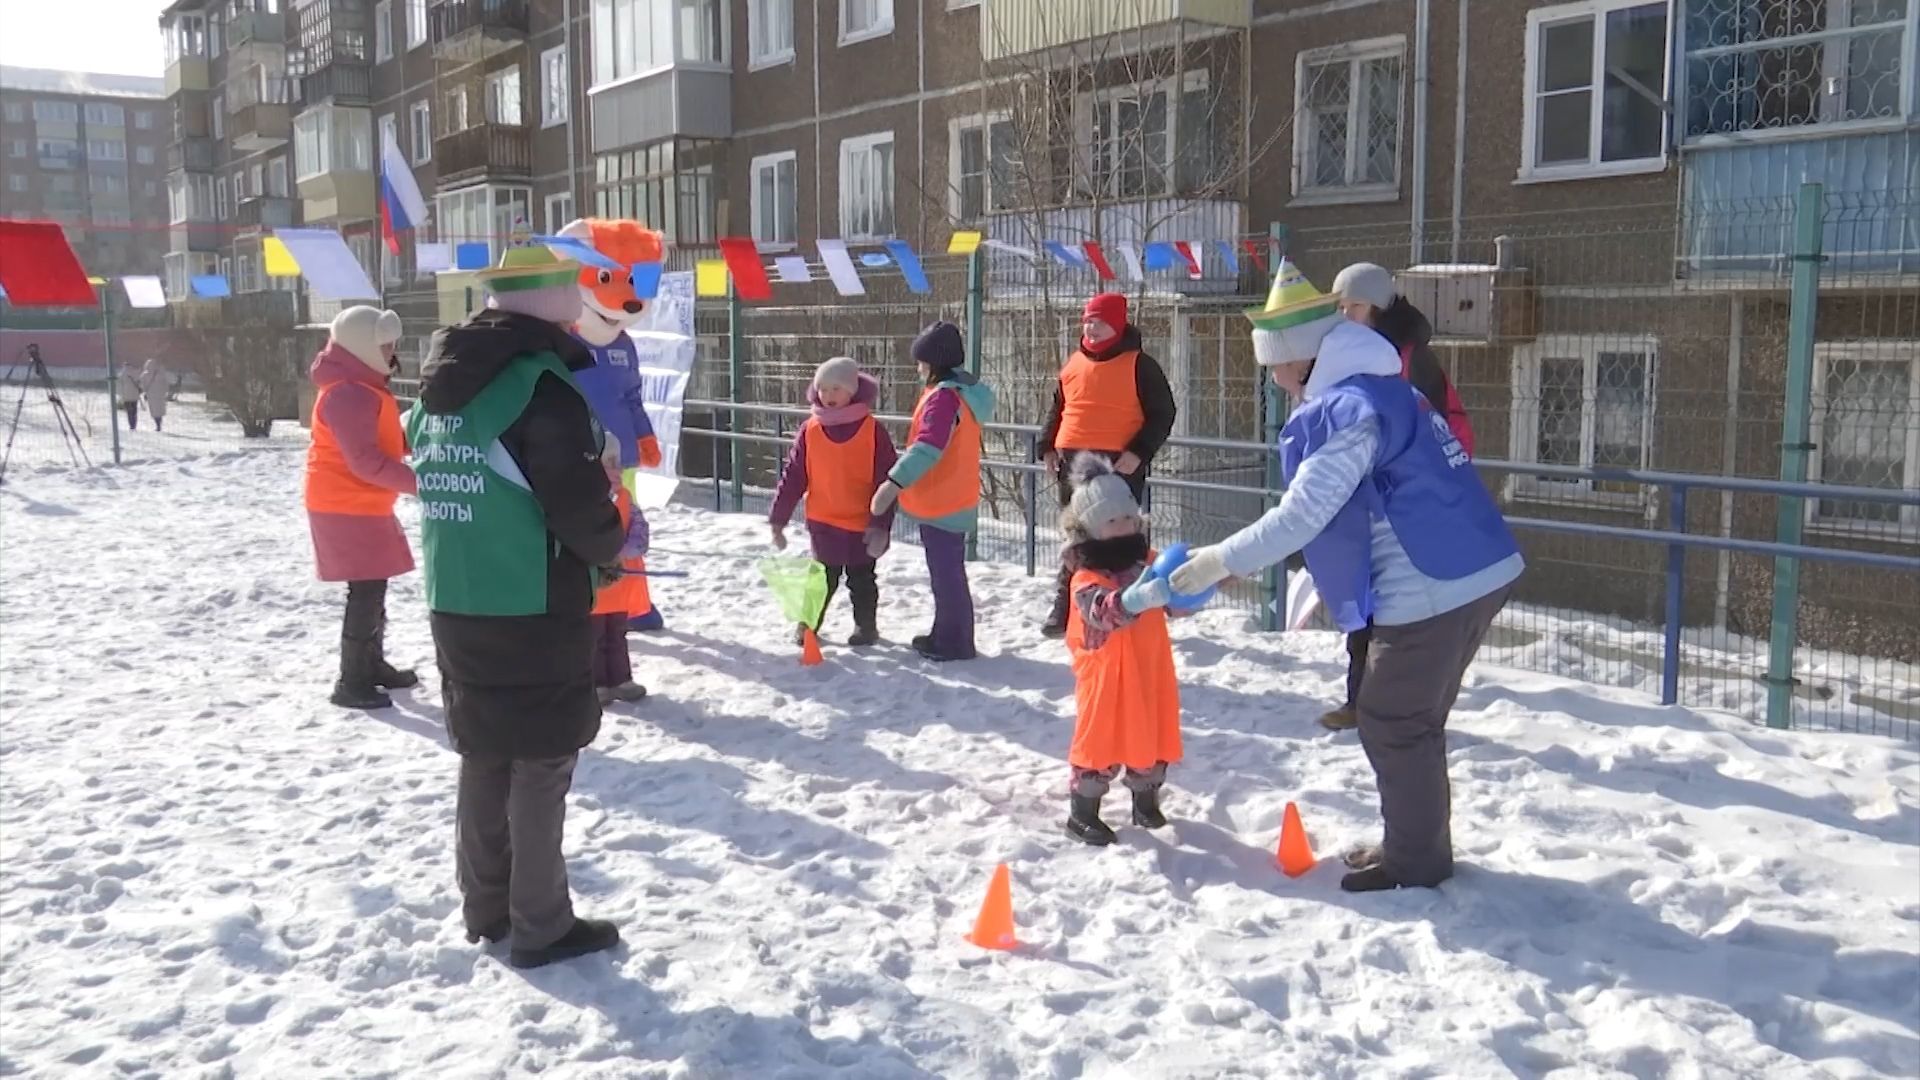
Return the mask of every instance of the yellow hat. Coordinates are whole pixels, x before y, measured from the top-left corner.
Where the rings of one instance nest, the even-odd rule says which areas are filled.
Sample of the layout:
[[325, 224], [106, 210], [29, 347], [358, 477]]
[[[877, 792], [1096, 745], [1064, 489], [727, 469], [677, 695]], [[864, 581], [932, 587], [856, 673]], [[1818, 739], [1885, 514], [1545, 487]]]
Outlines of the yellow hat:
[[482, 286], [496, 293], [521, 291], [575, 285], [581, 266], [576, 260], [558, 258], [546, 246], [515, 246], [506, 248], [497, 267], [475, 273], [475, 278]]
[[1256, 328], [1264, 330], [1281, 330], [1338, 313], [1338, 299], [1323, 293], [1308, 280], [1289, 259], [1283, 258], [1277, 268], [1265, 307], [1246, 311], [1246, 315]]

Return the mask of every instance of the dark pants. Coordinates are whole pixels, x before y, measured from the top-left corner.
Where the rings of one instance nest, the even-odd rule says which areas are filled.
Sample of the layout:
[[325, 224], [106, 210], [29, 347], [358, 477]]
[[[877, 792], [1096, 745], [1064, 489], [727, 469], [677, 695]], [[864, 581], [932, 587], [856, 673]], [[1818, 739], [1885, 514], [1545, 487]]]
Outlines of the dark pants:
[[922, 523], [919, 527], [919, 535], [925, 554], [934, 601], [934, 617], [931, 635], [933, 648], [945, 656], [964, 658], [975, 656], [974, 613], [965, 567], [966, 535]]
[[457, 878], [462, 893], [465, 926], [476, 932], [510, 918], [514, 948], [544, 948], [568, 932], [574, 920], [562, 843], [566, 803], [578, 754], [540, 760], [461, 756], [456, 805]]
[[1375, 774], [1384, 825], [1384, 867], [1401, 885], [1434, 886], [1453, 873], [1445, 727], [1466, 670], [1511, 591], [1510, 586], [1455, 610], [1410, 625], [1374, 627], [1364, 683], [1357, 702], [1359, 737]]
[[139, 405], [136, 401], [127, 403], [122, 406], [125, 413], [128, 430], [132, 431], [137, 429], [137, 420], [139, 413]]
[[1351, 709], [1357, 705], [1373, 636], [1373, 627], [1370, 621], [1368, 627], [1349, 633], [1346, 638], [1349, 661], [1347, 675], [1346, 706]]
[[593, 681], [596, 687], [617, 687], [632, 680], [632, 671], [626, 638], [628, 617], [626, 612], [592, 616], [593, 633], [592, 664]]
[[868, 563], [857, 565], [844, 566], [825, 565], [827, 589], [821, 608], [820, 622], [813, 626], [817, 633], [844, 576], [851, 602], [856, 628], [873, 629], [877, 627], [878, 586], [877, 579], [877, 564]]
[[385, 601], [388, 585], [387, 579], [348, 581], [346, 602], [342, 623], [340, 657], [340, 676], [343, 682], [353, 687], [370, 688], [379, 674], [379, 666], [384, 656]]
[[[1074, 571], [1063, 560], [1058, 572], [1056, 592], [1048, 621], [1052, 625], [1064, 627], [1068, 615], [1071, 579]], [[1072, 493], [1071, 470], [1073, 458], [1083, 451], [1062, 449], [1059, 453], [1059, 461], [1056, 473], [1056, 494], [1063, 511], [1070, 501]], [[1150, 463], [1144, 462], [1133, 474], [1120, 474], [1136, 501], [1145, 509], [1148, 505], [1147, 486]], [[1099, 451], [1084, 451], [1096, 454], [1112, 462], [1118, 458], [1119, 454]]]

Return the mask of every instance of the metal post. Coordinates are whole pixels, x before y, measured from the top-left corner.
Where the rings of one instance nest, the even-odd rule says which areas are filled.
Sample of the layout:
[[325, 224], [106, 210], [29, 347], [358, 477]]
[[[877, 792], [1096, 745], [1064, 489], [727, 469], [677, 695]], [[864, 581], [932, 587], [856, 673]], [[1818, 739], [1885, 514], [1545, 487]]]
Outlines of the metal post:
[[[1681, 659], [1681, 639], [1684, 581], [1685, 547], [1678, 543], [1668, 545], [1661, 702], [1664, 706], [1677, 704]], [[1686, 532], [1687, 510], [1687, 487], [1675, 484], [1669, 492], [1669, 531]]]
[[[1805, 483], [1809, 470], [1811, 392], [1820, 264], [1822, 260], [1823, 184], [1803, 183], [1799, 190], [1795, 219], [1781, 463], [1781, 480], [1791, 483]], [[1767, 683], [1768, 697], [1766, 721], [1769, 728], [1790, 728], [1795, 681], [1793, 677], [1799, 591], [1799, 559], [1787, 555], [1776, 557]], [[1777, 543], [1801, 544], [1804, 521], [1804, 498], [1784, 495], [1778, 499]]]
[[[968, 256], [967, 329], [967, 365], [969, 372], [978, 377], [981, 369], [984, 328], [984, 255], [977, 249]], [[977, 514], [975, 527], [968, 535], [965, 559], [969, 561], [978, 561], [979, 520]]]
[[117, 465], [122, 464], [122, 453], [120, 433], [120, 404], [118, 400], [117, 377], [117, 366], [113, 343], [112, 302], [112, 287], [110, 283], [101, 285], [101, 310], [103, 322], [104, 347], [107, 367], [107, 395], [110, 408], [110, 423], [113, 461]]
[[[1035, 576], [1037, 563], [1037, 533], [1038, 529], [1037, 512], [1038, 471], [1029, 470], [1024, 473], [1025, 505], [1027, 523], [1026, 538], [1026, 574], [1030, 577]], [[1038, 463], [1038, 435], [1030, 432], [1027, 437], [1029, 464]]]
[[744, 422], [738, 406], [742, 404], [745, 364], [745, 332], [738, 293], [730, 285], [728, 296], [730, 364], [729, 401], [736, 407], [729, 410], [728, 433], [735, 437], [729, 439], [730, 485], [733, 512], [741, 512], [744, 507], [743, 464], [742, 442], [737, 436], [743, 431]]
[[[1257, 374], [1263, 405], [1264, 485], [1267, 490], [1278, 490], [1282, 482], [1282, 469], [1277, 447], [1279, 433], [1285, 421], [1285, 397], [1272, 382], [1263, 368]], [[1286, 592], [1286, 573], [1284, 565], [1275, 565], [1265, 571], [1266, 602], [1263, 606], [1262, 627], [1270, 632], [1282, 629]], [[1269, 222], [1269, 264], [1276, 274], [1285, 249], [1286, 226], [1277, 222]], [[1262, 498], [1263, 509], [1270, 505], [1269, 500]]]

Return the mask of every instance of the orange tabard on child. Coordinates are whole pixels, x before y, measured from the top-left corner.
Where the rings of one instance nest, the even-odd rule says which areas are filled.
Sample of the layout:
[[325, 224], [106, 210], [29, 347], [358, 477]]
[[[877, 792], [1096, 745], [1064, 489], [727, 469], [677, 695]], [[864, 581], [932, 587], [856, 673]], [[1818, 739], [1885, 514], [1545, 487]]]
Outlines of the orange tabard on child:
[[1126, 449], [1146, 422], [1136, 383], [1137, 349], [1097, 362], [1075, 350], [1059, 376], [1064, 400], [1060, 425], [1054, 440], [1059, 449], [1090, 450], [1118, 453]]
[[[646, 586], [646, 578], [638, 575], [628, 575], [596, 592], [592, 615], [640, 614], [652, 608]], [[623, 484], [618, 486], [616, 501], [623, 530], [630, 523], [633, 510], [631, 494]], [[624, 560], [621, 565], [623, 570], [645, 570], [644, 558]]]
[[855, 433], [843, 443], [835, 443], [817, 419], [809, 419], [804, 430], [807, 480], [805, 513], [808, 520], [855, 533], [864, 533], [870, 522], [870, 503], [876, 486], [873, 474], [875, 432], [873, 419], [869, 416], [861, 422]]
[[[916, 482], [901, 491], [898, 504], [909, 515], [922, 521], [933, 521], [974, 508], [978, 504], [980, 488], [981, 432], [979, 425], [963, 398], [958, 405], [956, 428], [938, 462]], [[918, 433], [928, 401], [942, 388], [937, 386], [922, 391], [913, 416], [910, 432]]]
[[375, 427], [379, 452], [393, 460], [402, 460], [407, 450], [393, 395], [359, 384], [339, 383], [320, 389], [313, 410], [309, 453], [307, 457], [304, 493], [305, 508], [312, 512], [384, 517], [392, 513], [398, 497], [395, 491], [362, 480], [351, 470], [325, 417], [324, 403], [341, 386], [354, 386], [353, 393], [374, 392], [379, 397], [379, 412]]
[[[1069, 754], [1071, 766], [1100, 770], [1119, 765], [1144, 771], [1159, 762], [1178, 762], [1182, 757], [1179, 692], [1164, 609], [1150, 609], [1126, 626], [1109, 634], [1097, 650], [1085, 648], [1087, 630], [1077, 601], [1070, 606], [1066, 637], [1074, 668], [1077, 720]], [[1074, 594], [1089, 586], [1118, 588], [1112, 575], [1084, 568], [1075, 572], [1070, 586]]]

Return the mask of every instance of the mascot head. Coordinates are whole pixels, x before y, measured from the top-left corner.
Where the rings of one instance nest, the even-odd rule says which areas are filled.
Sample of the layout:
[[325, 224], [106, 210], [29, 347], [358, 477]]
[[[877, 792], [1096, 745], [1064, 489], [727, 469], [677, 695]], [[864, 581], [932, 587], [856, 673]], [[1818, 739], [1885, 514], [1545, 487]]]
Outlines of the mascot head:
[[609, 270], [583, 264], [578, 279], [583, 305], [575, 330], [580, 338], [596, 348], [612, 343], [645, 312], [648, 303], [636, 295], [633, 285], [631, 267], [637, 263], [656, 263], [664, 259], [661, 235], [630, 220], [580, 219], [567, 224], [558, 235], [580, 240], [627, 269]]

